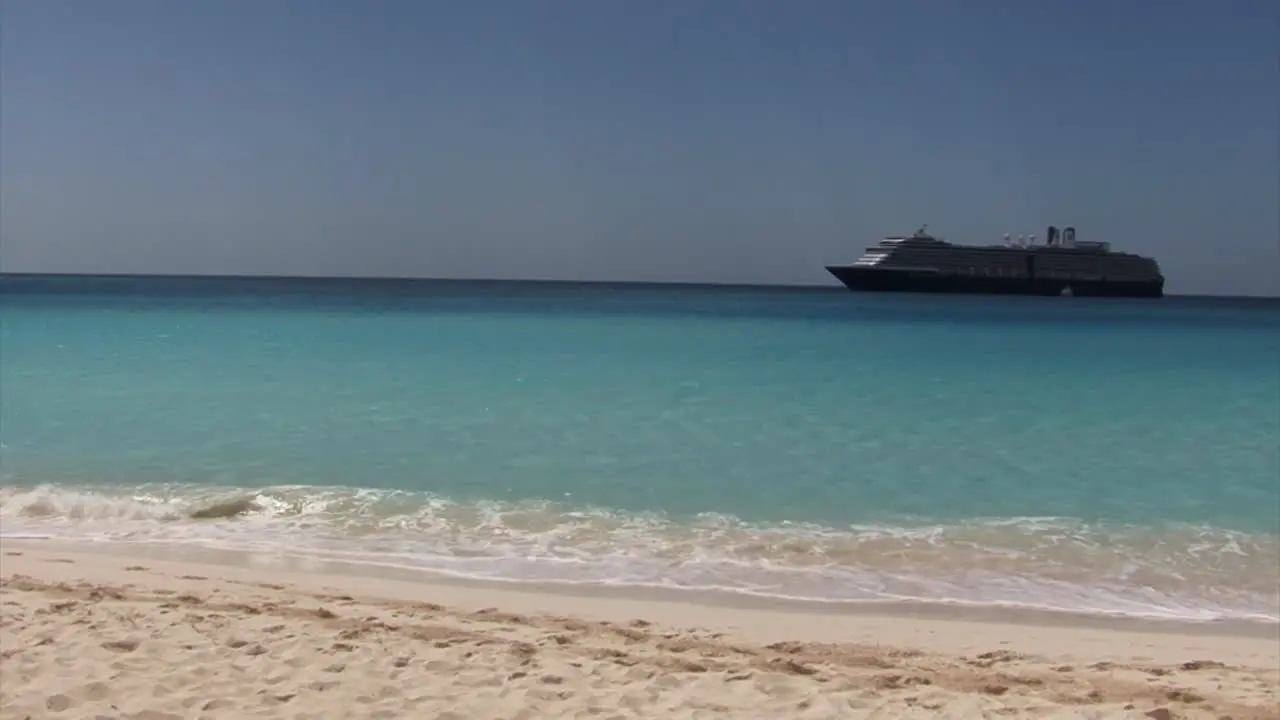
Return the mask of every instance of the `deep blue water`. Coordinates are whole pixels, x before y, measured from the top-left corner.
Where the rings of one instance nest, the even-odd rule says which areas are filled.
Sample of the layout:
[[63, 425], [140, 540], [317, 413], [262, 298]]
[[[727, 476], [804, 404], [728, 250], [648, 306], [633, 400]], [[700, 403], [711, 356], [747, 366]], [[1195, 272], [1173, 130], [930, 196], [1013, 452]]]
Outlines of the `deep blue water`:
[[[868, 295], [826, 290], [450, 282], [6, 277], [0, 291], [0, 534], [216, 545], [331, 556], [495, 578], [674, 585], [829, 600], [914, 599], [1007, 603], [1191, 617], [1276, 617], [1280, 532], [1280, 301], [1172, 298], [1157, 301]], [[228, 499], [246, 502], [227, 518], [191, 520], [190, 510]]]

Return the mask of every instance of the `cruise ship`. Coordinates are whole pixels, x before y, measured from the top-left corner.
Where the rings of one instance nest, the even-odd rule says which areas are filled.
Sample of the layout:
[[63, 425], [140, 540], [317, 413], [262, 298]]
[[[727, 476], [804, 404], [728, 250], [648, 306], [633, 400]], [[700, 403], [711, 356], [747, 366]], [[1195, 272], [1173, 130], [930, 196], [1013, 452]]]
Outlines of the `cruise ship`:
[[954, 244], [928, 234], [926, 225], [909, 237], [886, 237], [851, 264], [827, 266], [827, 270], [852, 291], [910, 292], [1156, 298], [1163, 297], [1164, 278], [1157, 262], [1152, 258], [1112, 250], [1109, 243], [1077, 241], [1075, 228], [1049, 226], [1044, 244], [1036, 244], [1034, 236], [1011, 238], [1006, 234], [1003, 243], [986, 246]]

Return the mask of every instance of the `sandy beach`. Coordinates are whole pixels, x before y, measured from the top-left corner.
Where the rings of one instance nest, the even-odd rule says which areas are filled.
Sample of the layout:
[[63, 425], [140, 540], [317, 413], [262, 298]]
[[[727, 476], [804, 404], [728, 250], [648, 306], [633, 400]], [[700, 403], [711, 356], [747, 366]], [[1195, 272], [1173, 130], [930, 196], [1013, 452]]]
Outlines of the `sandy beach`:
[[1230, 718], [1236, 720], [1280, 718], [1280, 639], [1275, 628], [1227, 629], [1187, 625], [1145, 626], [1090, 622], [1009, 622], [873, 612], [811, 612], [543, 592], [313, 571], [281, 565], [212, 562], [205, 558], [111, 553], [6, 541], [0, 560], [2, 624], [0, 628], [0, 718], [433, 718], [457, 720], [559, 718]]

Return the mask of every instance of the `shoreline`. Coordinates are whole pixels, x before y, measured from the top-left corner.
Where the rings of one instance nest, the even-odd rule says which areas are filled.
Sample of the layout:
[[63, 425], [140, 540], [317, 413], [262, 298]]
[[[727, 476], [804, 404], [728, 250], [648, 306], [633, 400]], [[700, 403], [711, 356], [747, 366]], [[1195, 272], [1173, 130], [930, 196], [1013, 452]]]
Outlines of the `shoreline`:
[[1280, 632], [1239, 634], [1211, 624], [1118, 622], [1106, 627], [872, 612], [815, 613], [792, 607], [749, 608], [632, 596], [557, 593], [536, 589], [352, 574], [338, 566], [299, 567], [272, 557], [200, 558], [186, 553], [5, 540], [0, 548], [0, 717], [150, 713], [152, 717], [374, 717], [507, 718], [572, 717], [777, 718], [970, 717], [1143, 718], [1266, 720], [1280, 719]]
[[[122, 552], [151, 552], [148, 547], [169, 547], [209, 559], [285, 553], [353, 573], [498, 587], [525, 587], [544, 592], [684, 600], [747, 608], [793, 607], [811, 613], [876, 612], [924, 617], [1017, 618], [1020, 622], [1110, 626], [1116, 622], [1210, 624], [1241, 628], [1280, 625], [1277, 563], [1280, 537], [1224, 528], [1092, 526], [1055, 518], [975, 518], [950, 524], [857, 527], [825, 533], [822, 526], [752, 526], [727, 515], [706, 525], [663, 517], [648, 525], [621, 512], [585, 522], [564, 508], [497, 504], [514, 529], [496, 536], [467, 513], [492, 511], [425, 494], [404, 506], [361, 508], [355, 519], [320, 517], [314, 533], [307, 514], [281, 511], [301, 502], [318, 503], [317, 517], [353, 497], [368, 505], [387, 498], [357, 488], [288, 486], [248, 489], [196, 486], [177, 494], [137, 486], [146, 501], [115, 488], [42, 485], [0, 487], [6, 523], [0, 541], [32, 541], [129, 547]], [[393, 521], [425, 512], [433, 525], [400, 533], [347, 534], [346, 522], [377, 523], [387, 512]], [[571, 538], [558, 548], [565, 534], [585, 534], [587, 545], [578, 553]], [[912, 539], [923, 532], [941, 534], [924, 546]], [[1211, 543], [1210, 558], [1199, 558], [1196, 543]], [[1053, 532], [1069, 535], [1068, 548], [1058, 548]], [[1017, 561], [1011, 563], [1004, 547], [1016, 547]], [[1163, 550], [1146, 555], [1153, 541]]]
[[[1084, 633], [1120, 634], [1139, 642], [1155, 637], [1199, 638], [1216, 646], [1237, 641], [1266, 643], [1280, 670], [1280, 624], [1240, 620], [1202, 621], [1124, 617], [1050, 611], [908, 602], [831, 603], [777, 600], [735, 594], [672, 589], [514, 582], [461, 578], [433, 572], [285, 555], [165, 545], [84, 544], [61, 541], [4, 540], [0, 545], [0, 575], [10, 575], [12, 560], [26, 557], [54, 563], [54, 555], [90, 569], [87, 577], [104, 582], [114, 575], [98, 576], [93, 560], [109, 558], [119, 562], [146, 561], [155, 567], [175, 571], [198, 566], [219, 577], [251, 582], [265, 575], [308, 592], [329, 592], [337, 586], [366, 587], [373, 598], [405, 600], [426, 592], [441, 598], [440, 605], [516, 605], [546, 613], [583, 612], [607, 621], [625, 621], [640, 613], [722, 630], [746, 631], [751, 642], [774, 642], [789, 629], [786, 639], [831, 640], [842, 630], [874, 622], [908, 622], [927, 631], [955, 625], [1033, 630], [1054, 636]], [[820, 627], [810, 627], [810, 621], [819, 621]]]
[[150, 542], [81, 542], [57, 539], [4, 539], [0, 539], [2, 549], [49, 551], [200, 564], [235, 570], [268, 570], [311, 577], [336, 576], [461, 590], [564, 598], [568, 601], [638, 602], [744, 612], [831, 617], [881, 617], [930, 621], [1008, 624], [1050, 628], [1085, 629], [1145, 634], [1173, 633], [1191, 636], [1252, 637], [1276, 637], [1280, 643], [1280, 620], [1254, 619], [1201, 619], [1156, 617], [1101, 611], [1075, 611], [1020, 606], [906, 599], [902, 600], [831, 601], [772, 597], [732, 591], [689, 588], [473, 578], [432, 570], [308, 556]]

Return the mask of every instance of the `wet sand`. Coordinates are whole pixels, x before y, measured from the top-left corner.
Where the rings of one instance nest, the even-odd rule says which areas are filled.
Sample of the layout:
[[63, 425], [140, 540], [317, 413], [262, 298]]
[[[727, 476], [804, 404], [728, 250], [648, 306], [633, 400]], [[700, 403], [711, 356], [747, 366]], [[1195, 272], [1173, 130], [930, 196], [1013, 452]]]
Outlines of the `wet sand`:
[[1214, 718], [1280, 718], [1280, 631], [1274, 626], [1234, 627], [1085, 621], [1029, 622], [1017, 613], [976, 620], [959, 612], [807, 611], [797, 607], [749, 607], [605, 594], [543, 592], [499, 586], [297, 569], [297, 564], [214, 563], [195, 555], [85, 548], [5, 541], [0, 557], [0, 718], [433, 718], [458, 720], [560, 718]]

